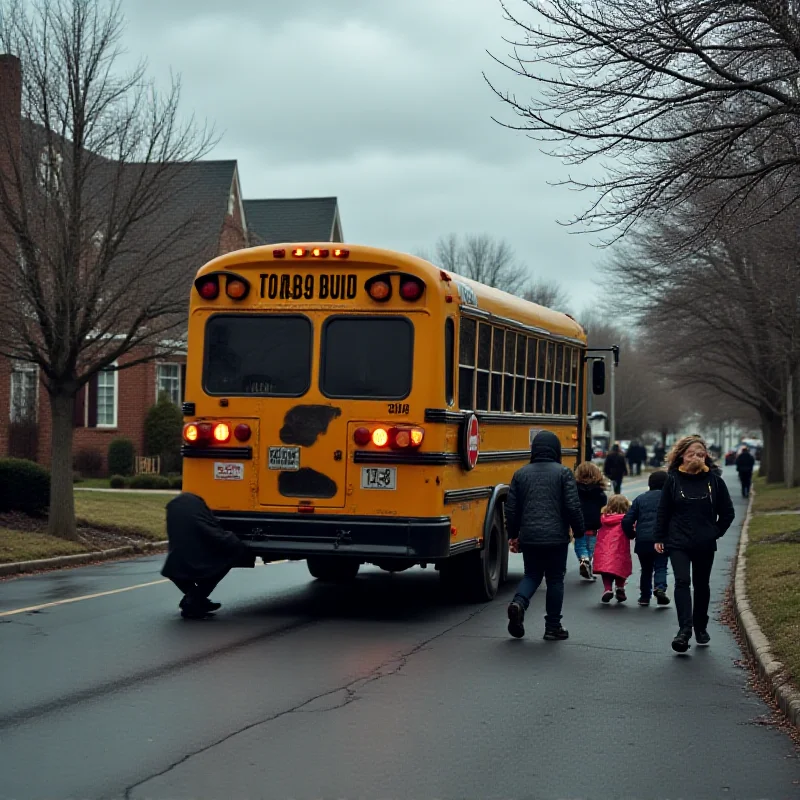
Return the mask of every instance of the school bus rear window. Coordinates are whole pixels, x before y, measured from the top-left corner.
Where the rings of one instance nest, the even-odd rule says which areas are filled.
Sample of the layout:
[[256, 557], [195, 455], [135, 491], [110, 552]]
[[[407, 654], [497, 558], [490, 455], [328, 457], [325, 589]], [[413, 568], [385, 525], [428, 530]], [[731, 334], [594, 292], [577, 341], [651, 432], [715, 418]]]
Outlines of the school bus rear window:
[[322, 362], [320, 389], [326, 396], [339, 398], [400, 399], [407, 397], [411, 390], [413, 361], [413, 324], [406, 318], [370, 318], [336, 317], [330, 319], [323, 328]]
[[256, 315], [232, 315], [215, 315], [208, 320], [206, 327], [206, 343], [203, 380], [206, 393], [216, 395], [300, 396], [308, 390], [310, 383], [312, 343], [312, 326], [309, 319], [300, 315]]

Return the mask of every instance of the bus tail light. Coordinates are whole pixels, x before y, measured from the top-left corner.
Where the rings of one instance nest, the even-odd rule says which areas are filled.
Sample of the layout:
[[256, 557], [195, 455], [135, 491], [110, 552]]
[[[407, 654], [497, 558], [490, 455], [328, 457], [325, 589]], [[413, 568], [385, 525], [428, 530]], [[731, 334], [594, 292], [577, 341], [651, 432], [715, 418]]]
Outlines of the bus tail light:
[[216, 442], [223, 443], [230, 441], [231, 433], [230, 427], [227, 423], [221, 422], [215, 425], [213, 429], [213, 437]]
[[350, 251], [347, 249], [335, 248], [332, 255], [336, 258], [340, 258], [344, 259], [349, 257]]
[[390, 445], [392, 449], [416, 449], [421, 445], [424, 438], [424, 429], [417, 427], [396, 427], [391, 429], [390, 434]]
[[202, 422], [198, 423], [189, 423], [184, 426], [183, 431], [183, 437], [186, 442], [191, 445], [196, 445], [205, 444], [211, 441], [213, 427], [211, 423]]
[[226, 282], [226, 293], [229, 298], [236, 300], [244, 299], [248, 295], [250, 287], [248, 282], [240, 278], [229, 277]]
[[374, 430], [371, 435], [372, 443], [378, 447], [383, 447], [387, 445], [389, 441], [389, 435], [386, 429], [379, 427]]
[[206, 300], [213, 300], [217, 298], [219, 294], [219, 281], [217, 275], [215, 275], [198, 278], [195, 282], [195, 287], [202, 298]]
[[237, 440], [241, 442], [245, 442], [249, 440], [251, 436], [251, 429], [249, 425], [245, 423], [239, 423], [234, 430], [234, 435]]
[[380, 302], [384, 302], [390, 299], [392, 291], [391, 281], [389, 275], [378, 275], [368, 280], [365, 285], [366, 290], [369, 296], [374, 300]]
[[411, 302], [418, 300], [422, 296], [424, 289], [424, 284], [415, 278], [407, 277], [402, 277], [400, 285], [400, 296], [405, 300]]
[[357, 445], [362, 446], [366, 446], [372, 440], [372, 435], [369, 429], [365, 427], [359, 427], [354, 432], [354, 440]]

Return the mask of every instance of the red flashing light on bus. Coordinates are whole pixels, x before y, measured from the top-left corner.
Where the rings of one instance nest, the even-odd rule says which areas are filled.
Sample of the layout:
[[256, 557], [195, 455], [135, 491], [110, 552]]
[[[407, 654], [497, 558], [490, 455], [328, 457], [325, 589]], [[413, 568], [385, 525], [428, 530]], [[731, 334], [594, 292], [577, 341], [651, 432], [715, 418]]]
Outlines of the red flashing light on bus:
[[336, 258], [340, 258], [344, 259], [349, 257], [350, 251], [347, 249], [335, 248], [332, 255]]
[[202, 298], [208, 300], [212, 300], [217, 298], [219, 294], [219, 283], [216, 275], [208, 278], [202, 279], [197, 283], [197, 289]]
[[400, 296], [407, 301], [416, 301], [423, 295], [424, 286], [421, 282], [414, 279], [405, 279], [401, 281], [400, 288]]
[[305, 258], [308, 254], [308, 250], [304, 248], [293, 248], [292, 253], [293, 257], [298, 258]]

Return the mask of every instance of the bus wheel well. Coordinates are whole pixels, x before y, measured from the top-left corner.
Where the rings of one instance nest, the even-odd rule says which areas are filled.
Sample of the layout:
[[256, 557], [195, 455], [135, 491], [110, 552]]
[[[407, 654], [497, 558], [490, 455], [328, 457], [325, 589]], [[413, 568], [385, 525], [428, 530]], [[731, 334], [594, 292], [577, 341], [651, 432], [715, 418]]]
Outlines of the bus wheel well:
[[484, 542], [488, 541], [488, 537], [493, 524], [497, 522], [501, 535], [501, 556], [500, 579], [501, 584], [508, 579], [508, 562], [509, 558], [508, 543], [508, 538], [505, 524], [504, 505], [508, 494], [509, 486], [505, 484], [499, 484], [494, 489], [487, 505], [483, 534]]

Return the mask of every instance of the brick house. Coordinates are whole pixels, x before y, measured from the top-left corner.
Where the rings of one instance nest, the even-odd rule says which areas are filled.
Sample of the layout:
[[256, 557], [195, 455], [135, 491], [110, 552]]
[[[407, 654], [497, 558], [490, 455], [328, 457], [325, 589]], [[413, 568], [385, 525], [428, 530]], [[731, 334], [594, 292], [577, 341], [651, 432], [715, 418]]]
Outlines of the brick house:
[[[187, 254], [186, 292], [187, 300], [196, 268], [214, 257], [246, 246], [283, 241], [342, 241], [341, 224], [336, 197], [243, 201], [237, 161], [206, 161], [175, 165], [190, 191], [179, 192], [174, 201], [162, 210], [157, 225], [166, 227], [179, 225], [190, 213], [197, 224], [191, 254]], [[184, 396], [185, 354], [179, 351], [167, 358], [139, 363], [125, 369], [103, 371], [93, 377], [76, 398], [74, 418], [74, 451], [77, 461], [86, 450], [99, 454], [105, 463], [109, 442], [118, 435], [130, 438], [140, 454], [144, 445], [144, 421], [147, 411], [164, 392], [178, 405]], [[36, 365], [0, 357], [0, 457], [11, 455], [49, 464], [51, 424], [49, 402]], [[5, 126], [16, 126], [15, 138], [36, 136], [32, 123], [21, 116], [21, 64], [15, 56], [0, 55], [0, 118]], [[153, 349], [139, 348], [120, 358], [118, 367], [153, 355]]]

